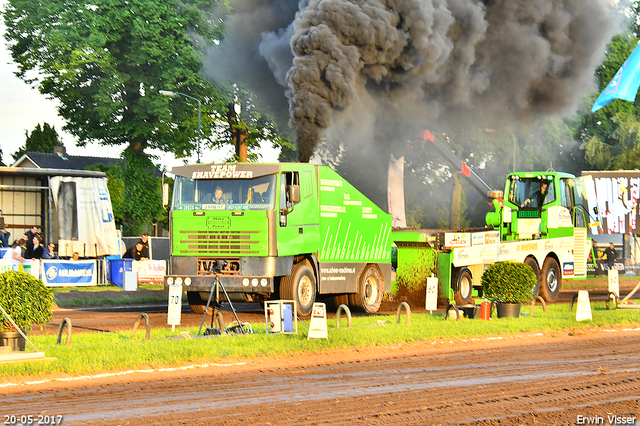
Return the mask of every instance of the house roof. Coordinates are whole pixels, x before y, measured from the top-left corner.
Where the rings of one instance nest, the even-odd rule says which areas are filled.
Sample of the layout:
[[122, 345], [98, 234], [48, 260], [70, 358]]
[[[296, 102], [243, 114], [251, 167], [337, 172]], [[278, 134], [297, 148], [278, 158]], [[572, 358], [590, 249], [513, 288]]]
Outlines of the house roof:
[[116, 164], [120, 159], [116, 158], [80, 156], [76, 156], [54, 153], [30, 152], [25, 152], [11, 167], [37, 168], [52, 169], [75, 170], [84, 170], [85, 167], [97, 164], [102, 164], [110, 166]]

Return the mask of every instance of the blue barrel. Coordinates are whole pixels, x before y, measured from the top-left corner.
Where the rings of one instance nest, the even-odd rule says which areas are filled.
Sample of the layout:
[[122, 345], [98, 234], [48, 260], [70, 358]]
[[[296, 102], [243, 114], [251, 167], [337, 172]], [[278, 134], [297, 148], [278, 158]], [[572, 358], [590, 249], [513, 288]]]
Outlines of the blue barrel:
[[111, 276], [112, 278], [112, 270], [111, 261], [117, 259], [121, 259], [121, 255], [114, 255], [112, 256], [106, 256], [105, 259], [106, 266], [105, 264], [107, 282], [108, 281], [112, 281]]
[[111, 270], [111, 281], [116, 285], [123, 288], [124, 282], [124, 271], [132, 271], [132, 265], [133, 259], [113, 259], [109, 261]]

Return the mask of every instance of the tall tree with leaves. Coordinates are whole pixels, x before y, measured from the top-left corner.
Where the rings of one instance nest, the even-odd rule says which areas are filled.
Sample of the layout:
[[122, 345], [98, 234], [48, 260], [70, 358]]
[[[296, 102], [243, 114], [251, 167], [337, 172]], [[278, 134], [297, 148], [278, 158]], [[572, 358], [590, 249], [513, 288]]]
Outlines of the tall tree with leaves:
[[[193, 106], [186, 102], [173, 102], [158, 93], [161, 89], [184, 92], [200, 100], [205, 105], [219, 106], [221, 97], [215, 87], [200, 74], [205, 46], [220, 39], [223, 33], [222, 19], [226, 11], [225, 2], [216, 0], [101, 0], [89, 4], [83, 1], [52, 0], [42, 3], [25, 0], [8, 0], [3, 15], [7, 29], [5, 34], [13, 59], [18, 65], [17, 76], [37, 87], [41, 93], [60, 101], [58, 112], [67, 121], [63, 129], [77, 137], [79, 147], [94, 142], [108, 146], [126, 147], [123, 157], [128, 161], [123, 179], [127, 188], [137, 187], [140, 177], [134, 167], [144, 165], [147, 172], [154, 169], [147, 151], [152, 148], [173, 153], [178, 158], [190, 156], [196, 148], [198, 125]], [[124, 215], [149, 223], [162, 211], [160, 198], [143, 191], [136, 193], [135, 202], [125, 203], [129, 209]], [[201, 128], [204, 135], [211, 134], [206, 123]]]
[[17, 150], [12, 156], [14, 160], [18, 159], [26, 152], [33, 152], [54, 153], [54, 146], [62, 144], [58, 134], [54, 127], [45, 122], [41, 128], [39, 122], [30, 135], [28, 131], [25, 132], [26, 139], [25, 146]]
[[[127, 146], [139, 154], [151, 147], [173, 153], [180, 158], [194, 151], [197, 131], [197, 118], [192, 106], [186, 103], [169, 106], [169, 99], [158, 94], [160, 89], [179, 90], [200, 99], [203, 104], [216, 105], [217, 90], [199, 73], [204, 55], [196, 48], [223, 36], [221, 21], [209, 19], [208, 10], [217, 6], [217, 0], [164, 1], [156, 0], [105, 0], [90, 4], [80, 1], [51, 0], [45, 3], [35, 3], [29, 0], [9, 0], [3, 15], [7, 28], [5, 37], [9, 43], [12, 56], [19, 68], [17, 76], [37, 86], [40, 92], [60, 101], [59, 113], [67, 122], [63, 129], [78, 137], [80, 147], [92, 141], [104, 145]], [[33, 79], [27, 77], [32, 70], [39, 70], [39, 76]]]

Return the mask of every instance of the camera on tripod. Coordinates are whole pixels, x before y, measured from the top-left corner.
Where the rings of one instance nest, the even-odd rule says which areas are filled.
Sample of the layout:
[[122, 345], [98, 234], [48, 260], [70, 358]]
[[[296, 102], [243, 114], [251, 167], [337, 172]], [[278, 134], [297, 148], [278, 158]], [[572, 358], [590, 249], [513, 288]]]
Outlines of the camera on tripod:
[[224, 260], [217, 259], [213, 261], [212, 262], [209, 270], [212, 272], [217, 273], [222, 272], [223, 269], [227, 266], [228, 262]]

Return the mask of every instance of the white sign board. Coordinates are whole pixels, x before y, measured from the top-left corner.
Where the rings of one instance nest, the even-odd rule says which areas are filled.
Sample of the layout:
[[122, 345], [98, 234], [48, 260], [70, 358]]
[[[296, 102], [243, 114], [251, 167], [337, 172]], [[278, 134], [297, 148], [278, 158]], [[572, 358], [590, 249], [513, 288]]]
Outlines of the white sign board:
[[132, 271], [137, 271], [138, 283], [163, 283], [166, 272], [166, 260], [153, 260], [135, 261], [132, 262]]
[[620, 296], [619, 289], [619, 279], [618, 270], [614, 269], [610, 269], [608, 272], [608, 286], [610, 294], [611, 292], [615, 293], [618, 297]]
[[431, 311], [437, 310], [438, 283], [438, 278], [434, 277], [427, 278], [426, 293], [426, 304], [425, 309]]
[[175, 327], [175, 325], [180, 325], [181, 318], [182, 300], [182, 285], [174, 285], [169, 286], [169, 291], [168, 295], [169, 299], [168, 308], [168, 318], [167, 323]]
[[314, 303], [313, 306], [311, 319], [309, 329], [308, 339], [317, 338], [328, 338], [326, 315], [326, 305], [323, 303]]

